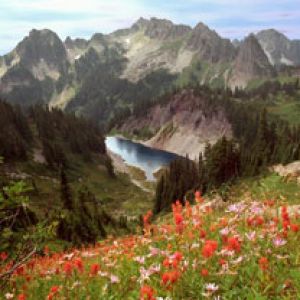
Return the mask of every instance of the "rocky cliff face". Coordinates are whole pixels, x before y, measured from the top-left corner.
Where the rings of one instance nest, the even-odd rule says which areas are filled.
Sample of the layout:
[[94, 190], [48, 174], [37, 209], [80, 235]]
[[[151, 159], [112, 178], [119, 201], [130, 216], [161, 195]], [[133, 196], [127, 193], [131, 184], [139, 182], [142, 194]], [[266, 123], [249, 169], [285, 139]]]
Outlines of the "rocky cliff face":
[[66, 50], [63, 43], [55, 32], [44, 30], [32, 30], [29, 35], [22, 40], [12, 52], [2, 58], [2, 63], [0, 75], [0, 94], [5, 96], [10, 101], [25, 105], [29, 105], [38, 102], [48, 102], [55, 89], [53, 84], [68, 72], [69, 64]]
[[267, 56], [269, 60], [274, 66], [289, 65], [297, 66], [300, 65], [300, 40], [290, 40], [283, 34], [273, 29], [268, 30], [264, 30], [259, 32], [256, 36]]
[[193, 30], [188, 39], [186, 45], [187, 48], [197, 53], [197, 57], [201, 60], [204, 60], [213, 63], [224, 62], [228, 62], [232, 61], [235, 56], [236, 51], [233, 45], [230, 40], [221, 38], [215, 31], [210, 30], [207, 26], [202, 23], [198, 23]]
[[275, 71], [269, 61], [268, 58], [262, 49], [260, 45], [255, 36], [251, 34], [244, 40], [239, 48], [239, 50], [234, 62], [230, 82], [231, 87], [246, 87], [248, 82], [255, 79], [270, 78], [275, 75]]
[[66, 50], [64, 45], [58, 36], [53, 32], [49, 30], [32, 30], [29, 35], [21, 42], [20, 42], [16, 48], [16, 54], [20, 59], [20, 63], [30, 70], [37, 79], [42, 80], [47, 76], [52, 77], [50, 78], [58, 79], [61, 74], [66, 71], [67, 65], [67, 55]]
[[175, 39], [184, 37], [187, 34], [191, 31], [191, 27], [184, 25], [177, 25], [168, 20], [155, 18], [150, 18], [152, 19], [148, 20], [141, 18], [137, 23], [133, 25], [133, 29], [134, 28], [138, 30], [144, 30], [146, 36], [147, 36], [152, 39], [163, 40]]
[[176, 153], [180, 155], [188, 155], [194, 159], [198, 157], [200, 151], [204, 150], [206, 142], [214, 143], [222, 136], [231, 136], [231, 127], [225, 116], [224, 111], [220, 108], [216, 107], [212, 108], [208, 108], [208, 104], [207, 99], [203, 96], [195, 95], [194, 90], [185, 90], [172, 96], [167, 103], [160, 105], [156, 105], [146, 111], [144, 116], [140, 117], [130, 117], [119, 129], [120, 131], [133, 133], [140, 129], [145, 128], [153, 133], [153, 137], [145, 143], [152, 147]]

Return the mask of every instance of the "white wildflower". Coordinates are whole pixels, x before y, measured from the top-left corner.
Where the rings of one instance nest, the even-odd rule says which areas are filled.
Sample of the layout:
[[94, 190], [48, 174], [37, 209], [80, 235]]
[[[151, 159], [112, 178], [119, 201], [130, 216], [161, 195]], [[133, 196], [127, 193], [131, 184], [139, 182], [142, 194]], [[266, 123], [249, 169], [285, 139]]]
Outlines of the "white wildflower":
[[6, 293], [5, 296], [6, 299], [13, 299], [14, 298], [14, 294], [10, 293]]
[[209, 292], [209, 293], [213, 293], [217, 291], [219, 288], [215, 283], [208, 283], [206, 284], [205, 285], [205, 290]]
[[115, 283], [119, 283], [120, 281], [118, 277], [118, 276], [111, 274], [110, 279], [112, 284], [113, 283], [114, 284]]
[[287, 241], [279, 237], [277, 237], [273, 239], [273, 243], [275, 247], [279, 247], [284, 245], [288, 242]]
[[144, 264], [145, 262], [145, 257], [143, 256], [138, 256], [133, 259], [133, 260], [139, 263], [140, 264]]

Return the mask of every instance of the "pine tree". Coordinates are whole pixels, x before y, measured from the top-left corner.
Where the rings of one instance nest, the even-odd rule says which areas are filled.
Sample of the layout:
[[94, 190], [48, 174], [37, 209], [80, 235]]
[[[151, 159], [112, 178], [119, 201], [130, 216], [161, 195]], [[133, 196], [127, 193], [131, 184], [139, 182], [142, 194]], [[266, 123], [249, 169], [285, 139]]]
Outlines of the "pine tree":
[[164, 175], [161, 175], [157, 183], [156, 188], [155, 198], [154, 213], [156, 213], [156, 214], [160, 212], [162, 207], [163, 196], [163, 192], [165, 187], [165, 182]]
[[72, 210], [74, 207], [71, 190], [69, 186], [69, 185], [65, 171], [63, 167], [61, 167], [60, 174], [60, 188], [61, 200], [64, 208], [68, 210]]

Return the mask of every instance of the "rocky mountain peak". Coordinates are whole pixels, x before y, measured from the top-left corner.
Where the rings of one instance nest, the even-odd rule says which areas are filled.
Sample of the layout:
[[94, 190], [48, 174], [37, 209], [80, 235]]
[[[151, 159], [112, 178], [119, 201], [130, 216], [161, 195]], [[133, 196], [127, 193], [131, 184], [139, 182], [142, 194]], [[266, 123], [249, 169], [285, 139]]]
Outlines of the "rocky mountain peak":
[[260, 49], [258, 41], [254, 34], [252, 33], [250, 34], [244, 39], [243, 44], [244, 47], [248, 45], [250, 46], [259, 47]]
[[64, 65], [67, 59], [66, 51], [63, 43], [60, 39], [57, 34], [47, 29], [39, 30], [33, 29], [29, 34], [29, 36], [25, 37], [18, 45], [16, 48], [16, 51], [22, 63], [26, 66], [30, 68], [41, 62], [41, 60], [47, 64], [61, 68], [62, 65]]
[[258, 39], [262, 38], [269, 39], [280, 39], [288, 41], [289, 40], [285, 35], [278, 31], [274, 29], [265, 29], [267, 30], [263, 30], [257, 33], [257, 35], [256, 35]]
[[146, 36], [147, 36], [153, 39], [163, 40], [170, 39], [174, 39], [179, 38], [183, 36], [188, 33], [192, 29], [188, 26], [184, 25], [178, 25], [166, 19], [152, 18], [149, 20], [142, 18], [140, 18], [132, 27], [132, 29], [137, 30], [144, 30]]
[[207, 26], [201, 22], [194, 27], [186, 44], [187, 48], [193, 51], [197, 51], [200, 59], [215, 63], [216, 62], [221, 62], [232, 61], [235, 55], [235, 47], [231, 44], [230, 40], [221, 38], [214, 30], [212, 30]]
[[212, 30], [206, 25], [202, 22], [199, 22], [193, 29], [194, 32], [202, 33], [203, 35], [203, 33], [212, 34], [216, 34], [216, 32]]
[[285, 35], [273, 29], [264, 30], [259, 32], [256, 36], [260, 43], [269, 60], [273, 65], [278, 66], [283, 64], [288, 65], [295, 65], [300, 59], [300, 51], [297, 55], [294, 50], [294, 42], [289, 40]]
[[139, 30], [145, 28], [149, 22], [150, 21], [142, 17], [140, 17], [132, 26], [131, 28], [137, 30]]
[[101, 33], [96, 33], [91, 37], [91, 41], [96, 41], [101, 42], [105, 39], [105, 35]]
[[268, 59], [258, 41], [254, 34], [250, 34], [249, 36], [245, 38], [243, 42], [241, 43], [240, 48], [237, 59], [240, 58], [244, 60], [246, 62], [252, 62], [256, 60], [256, 59], [260, 61], [260, 62], [264, 62], [264, 64], [269, 65], [268, 63]]
[[47, 39], [54, 39], [58, 38], [59, 39], [58, 35], [54, 32], [48, 29], [42, 29], [40, 30], [36, 29], [32, 29], [29, 33], [29, 38], [38, 38], [42, 36], [43, 37]]
[[275, 71], [269, 61], [267, 57], [254, 34], [250, 34], [241, 44], [239, 49], [238, 54], [235, 60], [233, 69], [232, 86], [245, 87], [248, 82], [254, 79], [261, 78], [267, 78], [271, 77], [275, 75]]

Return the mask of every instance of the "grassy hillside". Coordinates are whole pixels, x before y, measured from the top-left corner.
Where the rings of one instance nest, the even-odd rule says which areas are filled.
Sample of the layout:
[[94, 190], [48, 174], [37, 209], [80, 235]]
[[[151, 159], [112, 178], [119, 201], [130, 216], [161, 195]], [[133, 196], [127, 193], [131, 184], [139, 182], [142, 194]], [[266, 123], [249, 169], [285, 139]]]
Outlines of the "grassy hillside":
[[196, 205], [192, 207], [188, 205], [184, 208], [178, 203], [173, 206], [173, 217], [161, 224], [151, 224], [151, 213], [144, 215], [144, 235], [127, 237], [114, 240], [109, 239], [90, 247], [65, 253], [52, 253], [47, 251], [44, 256], [32, 258], [25, 266], [16, 270], [5, 292], [19, 299], [137, 299], [147, 300], [164, 299], [297, 299], [300, 292], [299, 250], [300, 226], [299, 213], [295, 207], [288, 207], [285, 201], [255, 201], [250, 198], [240, 198], [239, 203], [215, 209], [211, 202], [204, 202], [200, 195], [196, 194]]
[[[45, 243], [56, 250], [92, 242], [110, 235], [121, 235], [135, 232], [140, 222], [140, 216], [146, 211], [152, 207], [152, 195], [136, 186], [128, 175], [114, 172], [111, 160], [106, 150], [104, 138], [100, 129], [89, 121], [77, 118], [73, 115], [67, 115], [57, 110], [50, 111], [39, 107], [32, 108], [29, 112], [25, 113], [1, 101], [0, 110], [5, 116], [0, 122], [3, 129], [0, 133], [0, 217], [4, 221], [0, 223], [0, 252], [5, 250], [12, 256], [17, 255], [20, 245], [27, 245], [26, 236], [30, 237], [35, 235], [38, 228], [48, 228], [52, 233], [44, 233], [39, 242], [29, 242], [28, 248], [35, 246], [40, 250]], [[26, 185], [18, 186], [13, 183], [20, 181]], [[14, 219], [18, 220], [19, 227], [15, 224]], [[1, 159], [3, 155], [4, 164]]]
[[[116, 216], [121, 215], [136, 216], [142, 214], [146, 211], [151, 208], [152, 204], [150, 195], [142, 190], [132, 183], [128, 175], [124, 174], [117, 174], [116, 178], [111, 178], [106, 169], [103, 165], [100, 159], [95, 158], [93, 162], [87, 162], [75, 156], [70, 165], [70, 169], [67, 174], [70, 185], [74, 194], [78, 191], [80, 187], [85, 186], [93, 193], [107, 211], [114, 214]], [[50, 206], [60, 202], [60, 190], [59, 173], [49, 170], [46, 165], [42, 165], [31, 161], [31, 162], [17, 164], [18, 173], [28, 174], [28, 178], [24, 181], [35, 190], [32, 199], [43, 211], [45, 203]]]
[[280, 201], [284, 201], [290, 205], [299, 204], [300, 200], [300, 187], [295, 180], [288, 179], [284, 177], [282, 177], [275, 173], [270, 172], [266, 174], [255, 177], [249, 178], [245, 178], [239, 181], [233, 185], [225, 191], [221, 189], [217, 192], [224, 193], [224, 195], [228, 196], [231, 202], [238, 201], [242, 197], [246, 196], [263, 201], [271, 199], [275, 199]]
[[[251, 90], [254, 95], [252, 100], [257, 106], [262, 107], [266, 107], [269, 113], [273, 115], [278, 119], [278, 117], [283, 120], [288, 122], [292, 125], [300, 125], [300, 119], [299, 117], [300, 113], [300, 102], [299, 81], [297, 81], [297, 78], [289, 76], [279, 76], [276, 80], [270, 81], [253, 81], [249, 86], [247, 90], [251, 96]], [[259, 93], [262, 95], [259, 98]], [[299, 88], [295, 88], [296, 85]]]
[[291, 125], [300, 125], [300, 94], [298, 94], [293, 97], [289, 97], [285, 95], [282, 95], [276, 98], [274, 102], [270, 105], [268, 107], [268, 111], [284, 120], [288, 121]]

